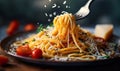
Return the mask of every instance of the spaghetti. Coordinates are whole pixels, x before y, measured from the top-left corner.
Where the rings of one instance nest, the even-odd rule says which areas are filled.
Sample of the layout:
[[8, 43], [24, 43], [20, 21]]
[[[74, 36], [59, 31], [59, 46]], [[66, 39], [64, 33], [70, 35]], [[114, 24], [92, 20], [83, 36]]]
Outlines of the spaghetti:
[[[29, 37], [25, 39], [20, 41], [22, 46], [23, 42], [24, 43], [28, 44], [31, 49], [38, 48], [42, 50], [43, 54], [43, 58], [49, 59], [52, 60], [64, 61], [68, 60], [72, 61], [81, 60], [90, 60], [105, 59], [105, 56], [107, 56], [111, 57], [114, 53], [113, 49], [111, 49], [115, 47], [110, 47], [110, 46], [106, 41], [105, 43], [107, 44], [102, 44], [105, 42], [96, 40], [95, 36], [89, 32], [84, 30], [78, 25], [76, 23], [75, 19], [73, 15], [69, 13], [65, 13], [61, 15], [55, 17], [53, 21], [54, 26], [49, 26], [38, 33]], [[17, 44], [16, 42], [13, 44]], [[100, 47], [103, 46], [103, 48]]]

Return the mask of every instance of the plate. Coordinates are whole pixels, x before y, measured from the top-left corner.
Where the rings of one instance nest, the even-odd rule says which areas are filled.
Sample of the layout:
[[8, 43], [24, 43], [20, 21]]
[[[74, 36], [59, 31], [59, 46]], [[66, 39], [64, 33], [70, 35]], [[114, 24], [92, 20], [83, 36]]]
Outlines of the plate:
[[[22, 56], [16, 55], [12, 52], [10, 52], [10, 48], [11, 50], [10, 45], [15, 41], [19, 39], [17, 38], [24, 38], [31, 34], [35, 33], [35, 31], [31, 31], [33, 32], [19, 32], [12, 36], [9, 36], [2, 40], [0, 46], [1, 44], [1, 49], [7, 54], [11, 56], [16, 58], [17, 59], [21, 60], [21, 61], [34, 64], [43, 65], [58, 66], [87, 66], [91, 65], [89, 66], [94, 65], [100, 65], [112, 63], [120, 60], [120, 58], [119, 57], [115, 58], [102, 60], [90, 61], [68, 61], [64, 62], [58, 61], [50, 61], [42, 59], [33, 59], [28, 57], [24, 57]], [[113, 35], [111, 40], [110, 41], [117, 43], [118, 43], [118, 41], [120, 38], [117, 36]], [[91, 31], [93, 31], [93, 28], [86, 28], [89, 29]]]

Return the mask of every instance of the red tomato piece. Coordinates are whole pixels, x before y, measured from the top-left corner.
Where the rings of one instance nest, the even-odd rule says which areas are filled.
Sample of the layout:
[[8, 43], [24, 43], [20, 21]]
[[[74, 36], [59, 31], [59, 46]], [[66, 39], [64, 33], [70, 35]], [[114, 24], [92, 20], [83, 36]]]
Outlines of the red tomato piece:
[[14, 30], [12, 28], [8, 28], [7, 31], [7, 35], [9, 35], [9, 36], [14, 34]]
[[15, 20], [14, 20], [12, 21], [11, 21], [8, 27], [6, 32], [7, 32], [8, 35], [12, 35], [16, 32], [19, 27], [19, 23], [20, 25], [19, 21]]
[[98, 47], [102, 48], [107, 46], [107, 42], [102, 38], [100, 37], [95, 37], [95, 39], [97, 43]]
[[0, 65], [5, 65], [5, 64], [9, 62], [7, 61], [9, 61], [7, 57], [3, 55], [0, 55]]
[[103, 38], [99, 37], [95, 37], [95, 40], [99, 42], [105, 42], [105, 40]]
[[24, 30], [27, 31], [31, 31], [36, 29], [36, 26], [34, 24], [30, 23], [26, 25], [25, 24]]
[[32, 52], [32, 58], [37, 59], [42, 57], [42, 50], [38, 48], [35, 48]]
[[24, 56], [28, 57], [29, 56], [31, 55], [32, 51], [27, 44], [23, 46], [19, 46], [16, 50], [17, 55]]

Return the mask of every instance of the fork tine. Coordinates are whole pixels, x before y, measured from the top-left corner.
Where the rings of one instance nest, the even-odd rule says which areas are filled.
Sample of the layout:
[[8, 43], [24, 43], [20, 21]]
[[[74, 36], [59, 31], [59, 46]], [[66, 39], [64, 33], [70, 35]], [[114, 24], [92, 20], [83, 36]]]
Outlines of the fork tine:
[[89, 13], [90, 12], [89, 7], [91, 3], [93, 0], [89, 0], [86, 4], [77, 11], [74, 15], [76, 19], [76, 21], [81, 19], [87, 16]]

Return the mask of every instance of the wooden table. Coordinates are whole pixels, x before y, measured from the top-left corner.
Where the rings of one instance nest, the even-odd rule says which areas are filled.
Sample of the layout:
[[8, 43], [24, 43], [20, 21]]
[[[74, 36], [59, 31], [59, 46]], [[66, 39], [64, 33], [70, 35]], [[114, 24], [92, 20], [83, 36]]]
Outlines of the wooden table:
[[[38, 65], [33, 64], [29, 63], [26, 63], [18, 60], [12, 57], [7, 55], [5, 56], [8, 56], [9, 60], [9, 63], [5, 65], [0, 67], [0, 71], [79, 71], [77, 70], [84, 71], [98, 71], [96, 70], [100, 71], [98, 70], [103, 71], [120, 71], [120, 67], [118, 66], [120, 66], [120, 62], [117, 62], [112, 64], [106, 65], [92, 66], [70, 66], [72, 67], [64, 66], [60, 66], [62, 67], [56, 66], [52, 66]], [[1, 50], [0, 49], [1, 54], [5, 55]]]

